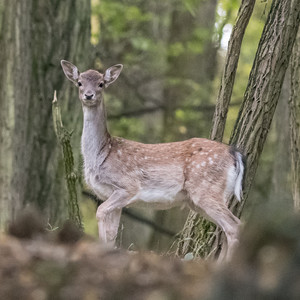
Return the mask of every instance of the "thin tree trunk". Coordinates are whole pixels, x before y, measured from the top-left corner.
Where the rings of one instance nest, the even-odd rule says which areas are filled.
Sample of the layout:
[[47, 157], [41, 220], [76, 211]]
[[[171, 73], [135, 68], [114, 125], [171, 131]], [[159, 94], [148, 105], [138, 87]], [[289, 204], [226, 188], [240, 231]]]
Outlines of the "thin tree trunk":
[[295, 210], [299, 212], [300, 210], [300, 32], [299, 30], [296, 42], [295, 42], [290, 64], [291, 74], [291, 82], [290, 91], [291, 93], [289, 101], [289, 108], [290, 130], [291, 152], [291, 158], [292, 180], [292, 192]]
[[[229, 207], [239, 218], [241, 214], [257, 169], [258, 161], [264, 145], [279, 97], [283, 81], [299, 25], [300, 17], [300, 0], [273, 0], [270, 12], [262, 34], [256, 55], [250, 75], [242, 106], [234, 129], [230, 141], [230, 143], [235, 145], [243, 151], [247, 158], [247, 171], [244, 184], [243, 200], [239, 204], [232, 198]], [[223, 243], [223, 236], [218, 228], [211, 237], [211, 235], [202, 237], [200, 243], [207, 247], [204, 247], [207, 251], [205, 255], [209, 254], [215, 257], [218, 255]], [[195, 253], [193, 249], [189, 249], [195, 256], [200, 254]], [[196, 240], [199, 241], [196, 231]]]
[[229, 105], [235, 80], [235, 77], [239, 59], [241, 46], [243, 40], [244, 34], [248, 24], [254, 8], [256, 0], [243, 0], [240, 7], [235, 24], [232, 31], [228, 46], [228, 50], [226, 55], [225, 64], [218, 96], [217, 99], [212, 128], [210, 139], [222, 142], [226, 122], [228, 109]]
[[[245, 31], [251, 17], [255, 3], [255, 0], [244, 0], [241, 4], [234, 27], [233, 28], [229, 42], [223, 73], [213, 120], [213, 124], [210, 138], [221, 142], [223, 138], [227, 115], [233, 88], [237, 68], [239, 59], [240, 51]], [[202, 238], [211, 235], [215, 230], [215, 225], [201, 217], [196, 213], [192, 211], [189, 214], [181, 235], [179, 238], [179, 242], [177, 250], [178, 255], [186, 254], [192, 249], [197, 253], [204, 253], [207, 251], [207, 247], [200, 242]]]

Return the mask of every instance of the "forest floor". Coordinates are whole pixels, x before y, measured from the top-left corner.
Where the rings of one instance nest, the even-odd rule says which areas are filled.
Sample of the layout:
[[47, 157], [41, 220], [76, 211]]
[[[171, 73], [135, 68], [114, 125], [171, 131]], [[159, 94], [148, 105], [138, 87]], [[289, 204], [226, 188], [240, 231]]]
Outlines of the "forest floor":
[[10, 234], [0, 234], [0, 299], [42, 300], [47, 299], [84, 299], [88, 300], [99, 299], [144, 299], [148, 300], [187, 299], [199, 299], [208, 294], [210, 278], [212, 274], [211, 267], [201, 261], [193, 262], [186, 262], [176, 258], [158, 255], [151, 252], [132, 252], [120, 249], [112, 249], [84, 235], [70, 223], [66, 223], [61, 230], [53, 231], [45, 231], [42, 222], [32, 214], [24, 216], [11, 225], [9, 229]]
[[83, 239], [73, 244], [66, 245], [60, 242], [51, 242], [43, 239], [23, 240], [2, 234], [0, 238], [0, 299], [26, 299], [31, 300], [54, 299], [84, 299], [88, 300], [97, 299], [135, 299], [160, 300], [169, 299], [198, 299], [207, 294], [211, 272], [205, 265], [199, 262], [183, 262], [177, 259], [160, 256], [152, 253], [131, 253], [127, 251], [108, 249], [98, 243]]
[[200, 260], [184, 261], [177, 258], [158, 255], [150, 252], [130, 252], [125, 250], [109, 248], [80, 233], [72, 224], [66, 223], [60, 231], [47, 232], [37, 218], [30, 216], [26, 216], [10, 226], [9, 234], [0, 234], [0, 299], [28, 299], [32, 300], [55, 299], [84, 299], [88, 300], [101, 299], [163, 300], [176, 299], [276, 299], [300, 299], [300, 264], [299, 221], [295, 222], [285, 230], [274, 230], [272, 226], [260, 227], [260, 231], [250, 231], [246, 236], [249, 242], [245, 241], [243, 246], [239, 248], [239, 253], [229, 265], [218, 265]]

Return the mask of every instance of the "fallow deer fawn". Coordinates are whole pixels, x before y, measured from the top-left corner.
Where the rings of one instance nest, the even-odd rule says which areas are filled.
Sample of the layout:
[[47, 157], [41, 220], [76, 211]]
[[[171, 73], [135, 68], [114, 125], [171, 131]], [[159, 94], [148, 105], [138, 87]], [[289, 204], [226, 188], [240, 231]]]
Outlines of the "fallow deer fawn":
[[79, 89], [79, 97], [83, 108], [84, 122], [81, 143], [81, 148], [84, 160], [84, 173], [86, 182], [99, 198], [106, 201], [98, 207], [96, 215], [98, 221], [99, 237], [103, 242], [114, 242], [117, 234], [122, 208], [140, 202], [150, 203], [153, 208], [162, 209], [185, 205], [208, 218], [221, 228], [225, 232], [227, 243], [227, 253], [222, 255], [227, 258], [231, 257], [234, 247], [238, 240], [239, 219], [233, 215], [227, 206], [228, 199], [234, 194], [239, 201], [241, 196], [244, 167], [241, 153], [228, 145], [202, 138], [195, 138], [180, 142], [156, 144], [144, 144], [117, 137], [112, 137], [107, 130], [105, 110], [102, 91], [117, 79], [123, 67], [120, 63], [109, 68], [102, 74], [94, 70], [90, 70], [80, 73], [76, 66], [62, 59], [61, 64], [66, 77], [74, 83]]

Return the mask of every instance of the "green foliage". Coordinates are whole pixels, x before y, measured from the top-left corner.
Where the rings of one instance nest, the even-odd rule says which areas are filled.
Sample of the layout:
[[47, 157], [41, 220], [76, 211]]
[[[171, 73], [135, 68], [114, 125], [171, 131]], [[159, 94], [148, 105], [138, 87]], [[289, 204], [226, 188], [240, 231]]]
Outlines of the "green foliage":
[[170, 56], [176, 57], [184, 53], [185, 49], [183, 43], [179, 42], [176, 42], [169, 45], [168, 53], [169, 55]]
[[182, 6], [191, 14], [191, 16], [195, 17], [196, 15], [196, 11], [199, 4], [199, 0], [187, 0], [183, 1], [180, 1]]
[[[233, 11], [235, 16], [237, 13], [238, 8], [239, 10], [240, 2], [242, 1], [236, 0], [222, 0], [218, 2], [220, 3], [219, 4], [218, 11], [221, 10], [223, 10], [225, 14], [229, 12], [229, 11]], [[229, 20], [232, 24], [234, 20], [234, 17], [233, 17]]]
[[[138, 36], [141, 31], [141, 27], [145, 23], [151, 19], [151, 14], [143, 12], [139, 6], [133, 5], [118, 1], [113, 1], [103, 0], [93, 6], [93, 15], [99, 17], [101, 26], [100, 31], [100, 35], [109, 36], [114, 42], [119, 41], [123, 39], [129, 39], [134, 36]], [[133, 3], [139, 1], [132, 1]]]
[[128, 139], [140, 141], [143, 140], [143, 136], [146, 129], [145, 126], [145, 122], [142, 120], [138, 118], [129, 118], [123, 117], [112, 123], [114, 134], [114, 135], [119, 136], [126, 136]]

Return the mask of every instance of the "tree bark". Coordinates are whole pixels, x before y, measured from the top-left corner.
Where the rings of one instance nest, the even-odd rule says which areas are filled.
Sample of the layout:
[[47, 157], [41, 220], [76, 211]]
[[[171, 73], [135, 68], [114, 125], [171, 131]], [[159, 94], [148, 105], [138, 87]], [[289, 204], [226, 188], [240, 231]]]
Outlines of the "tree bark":
[[[49, 216], [49, 222], [53, 222], [58, 219], [60, 215], [64, 215], [67, 194], [64, 182], [61, 156], [51, 123], [51, 102], [54, 88], [59, 91], [63, 88], [64, 81], [59, 62], [62, 58], [71, 60], [75, 63], [83, 64], [88, 59], [86, 55], [90, 46], [89, 42], [90, 34], [90, 5], [88, 1], [81, 0], [69, 1], [44, 1], [28, 0], [24, 1], [10, 0], [4, 0], [5, 3], [1, 27], [0, 54], [1, 71], [0, 76], [0, 138], [1, 142], [0, 159], [0, 223], [1, 227], [27, 204], [34, 204]], [[63, 98], [68, 100], [64, 103], [63, 109], [68, 111], [66, 125], [76, 129], [79, 124], [78, 119], [80, 108], [78, 104], [78, 113], [74, 108], [76, 91], [70, 87], [63, 92]]]
[[[233, 88], [237, 68], [239, 59], [240, 51], [245, 31], [251, 17], [255, 3], [255, 0], [244, 0], [240, 6], [235, 24], [232, 31], [228, 46], [223, 73], [215, 110], [210, 138], [221, 142], [223, 138], [227, 115]], [[188, 216], [181, 235], [178, 241], [177, 255], [187, 254], [192, 248], [194, 253], [201, 253], [203, 256], [207, 251], [207, 246], [200, 242], [203, 238], [212, 235], [215, 230], [216, 226], [212, 223], [199, 216], [196, 212], [191, 211]]]
[[30, 99], [30, 79], [32, 71], [30, 67], [32, 61], [29, 42], [31, 38], [31, 32], [23, 29], [28, 28], [30, 21], [30, 16], [32, 9], [32, 1], [6, 1], [2, 19], [0, 47], [0, 65], [1, 69], [0, 76], [0, 139], [1, 143], [0, 152], [0, 223], [1, 228], [11, 216], [15, 215], [16, 211], [20, 210], [23, 202], [18, 195], [23, 194], [26, 187], [22, 177], [25, 176], [25, 168], [16, 170], [16, 165], [22, 163], [26, 165], [26, 160], [28, 151], [26, 145], [26, 127], [27, 119], [24, 113], [29, 110], [28, 99]]
[[300, 30], [298, 33], [297, 39], [294, 45], [293, 51], [290, 64], [291, 76], [289, 108], [290, 131], [291, 153], [291, 159], [292, 181], [292, 193], [295, 210], [298, 212], [300, 211]]
[[286, 73], [280, 96], [275, 113], [271, 134], [275, 135], [275, 139], [269, 142], [268, 147], [272, 147], [274, 155], [273, 159], [272, 170], [271, 185], [268, 191], [267, 201], [278, 207], [283, 205], [287, 210], [291, 210], [293, 206], [290, 181], [291, 169], [291, 156], [290, 139], [289, 116], [288, 102], [290, 97], [290, 67]]
[[[258, 163], [270, 126], [278, 100], [280, 94], [281, 88], [299, 25], [300, 17], [300, 0], [273, 0], [270, 12], [263, 31], [250, 75], [243, 102], [230, 141], [230, 143], [235, 145], [243, 151], [247, 158], [247, 171], [245, 175], [243, 197], [242, 201], [238, 203], [232, 198], [229, 207], [238, 217], [240, 217], [252, 183]], [[195, 236], [195, 243], [200, 243], [205, 252], [200, 253], [205, 256], [210, 255], [214, 257], [218, 256], [220, 249], [222, 248], [223, 238], [219, 229], [216, 230], [213, 235], [198, 236], [196, 227], [191, 229], [190, 236]], [[196, 256], [200, 254], [189, 248], [188, 250]], [[205, 222], [200, 228], [206, 226]], [[186, 254], [181, 251], [180, 254]]]
[[231, 97], [235, 79], [236, 71], [237, 70], [241, 47], [244, 35], [246, 29], [253, 11], [256, 0], [243, 0], [239, 9], [236, 21], [233, 28], [229, 42], [226, 56], [224, 69], [222, 77], [214, 115], [212, 129], [210, 136], [211, 140], [222, 141], [226, 122], [228, 109]]
[[[238, 118], [229, 143], [231, 143], [242, 149], [247, 157], [247, 171], [245, 179], [244, 199], [247, 196], [251, 186], [259, 160], [271, 123], [280, 94], [282, 85], [289, 61], [293, 45], [296, 38], [300, 20], [300, 0], [273, 0], [270, 12], [265, 26], [263, 31], [249, 79], [242, 106], [240, 110]], [[236, 212], [240, 216], [243, 204], [238, 206]]]

